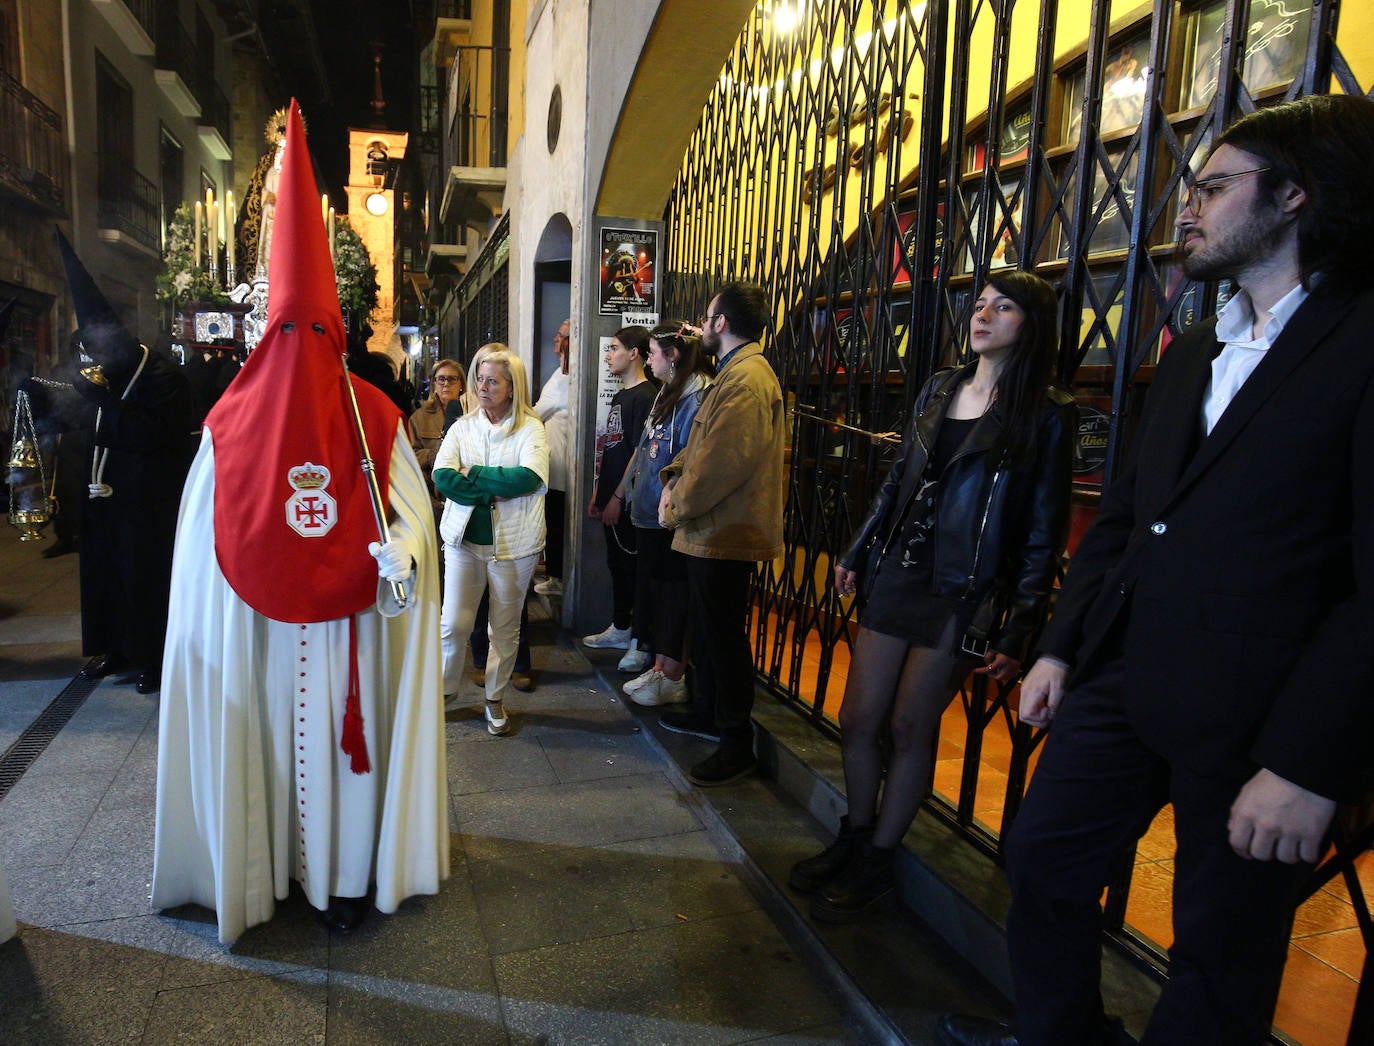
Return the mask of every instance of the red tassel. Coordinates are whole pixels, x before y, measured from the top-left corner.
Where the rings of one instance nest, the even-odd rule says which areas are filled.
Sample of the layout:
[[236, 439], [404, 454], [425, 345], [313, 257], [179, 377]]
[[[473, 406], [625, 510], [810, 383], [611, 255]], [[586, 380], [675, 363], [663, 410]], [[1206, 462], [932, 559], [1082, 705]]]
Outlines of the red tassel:
[[364, 731], [364, 721], [361, 713], [359, 681], [357, 658], [357, 628], [356, 617], [350, 616], [349, 623], [349, 679], [340, 750], [351, 757], [351, 769], [354, 774], [367, 774], [371, 770]]

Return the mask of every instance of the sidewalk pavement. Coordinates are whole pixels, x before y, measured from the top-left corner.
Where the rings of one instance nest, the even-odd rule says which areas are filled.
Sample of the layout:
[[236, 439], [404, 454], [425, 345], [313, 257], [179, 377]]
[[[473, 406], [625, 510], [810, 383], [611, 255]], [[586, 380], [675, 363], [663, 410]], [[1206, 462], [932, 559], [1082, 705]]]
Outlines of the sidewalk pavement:
[[[150, 904], [158, 700], [107, 679], [95, 685], [72, 680], [81, 665], [75, 556], [41, 560], [47, 542], [23, 543], [6, 527], [0, 544], [0, 791], [0, 852], [21, 926], [19, 937], [0, 947], [0, 1037], [6, 1044], [169, 1043], [634, 1043], [871, 1042], [822, 962], [793, 945], [754, 888], [735, 848], [670, 757], [579, 650], [546, 618], [532, 623], [537, 689], [510, 702], [515, 734], [495, 739], [484, 730], [479, 688], [471, 686], [472, 707], [447, 716], [453, 874], [436, 897], [411, 898], [393, 917], [374, 914], [351, 936], [327, 932], [298, 892], [232, 946], [219, 946], [212, 912], [191, 907], [158, 913]], [[47, 744], [13, 745], [60, 693], [75, 710]], [[16, 746], [41, 751], [15, 780]]]

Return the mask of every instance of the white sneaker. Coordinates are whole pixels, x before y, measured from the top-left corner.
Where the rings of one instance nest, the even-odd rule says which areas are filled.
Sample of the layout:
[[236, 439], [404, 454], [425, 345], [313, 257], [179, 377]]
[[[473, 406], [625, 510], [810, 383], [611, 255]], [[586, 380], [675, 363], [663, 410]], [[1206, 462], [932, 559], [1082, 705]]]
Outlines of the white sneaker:
[[510, 721], [504, 709], [502, 700], [485, 701], [485, 715], [488, 731], [495, 736], [502, 736], [508, 733], [510, 729]]
[[687, 703], [689, 697], [684, 680], [672, 680], [659, 672], [656, 679], [646, 684], [629, 695], [636, 704], [647, 707], [661, 705]]
[[544, 580], [535, 584], [534, 593], [545, 596], [562, 596], [564, 593], [563, 585], [560, 579], [555, 577], [549, 577]]
[[662, 673], [656, 668], [651, 668], [622, 686], [622, 691], [627, 694], [632, 694], [654, 681], [655, 677], [661, 677]]
[[653, 656], [650, 651], [640, 648], [637, 640], [632, 639], [628, 650], [618, 663], [618, 670], [627, 673], [640, 673], [653, 662]]
[[600, 649], [605, 648], [613, 648], [626, 649], [630, 647], [632, 640], [632, 632], [630, 628], [618, 629], [613, 623], [600, 633], [584, 637], [582, 641], [587, 647]]

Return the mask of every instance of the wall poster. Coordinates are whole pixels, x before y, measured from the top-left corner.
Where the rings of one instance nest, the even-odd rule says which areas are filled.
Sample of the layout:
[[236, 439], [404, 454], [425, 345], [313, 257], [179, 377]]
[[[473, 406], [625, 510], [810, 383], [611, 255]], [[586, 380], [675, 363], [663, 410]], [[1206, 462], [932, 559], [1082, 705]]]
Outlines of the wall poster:
[[627, 311], [657, 312], [657, 278], [658, 232], [651, 230], [603, 228], [601, 232], [600, 291], [599, 314], [615, 316]]

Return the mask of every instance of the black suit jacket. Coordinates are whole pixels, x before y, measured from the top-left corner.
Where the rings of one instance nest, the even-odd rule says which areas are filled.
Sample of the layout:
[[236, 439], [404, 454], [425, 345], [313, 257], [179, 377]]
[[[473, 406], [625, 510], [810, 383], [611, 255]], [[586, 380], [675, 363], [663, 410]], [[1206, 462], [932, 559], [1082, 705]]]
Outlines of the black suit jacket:
[[1374, 292], [1350, 293], [1318, 288], [1298, 309], [1209, 435], [1199, 440], [1201, 405], [1218, 345], [1210, 322], [1177, 338], [1161, 360], [1125, 469], [1104, 496], [1099, 517], [1080, 544], [1039, 649], [1074, 664], [1070, 690], [1108, 653], [1125, 652], [1124, 703], [1135, 730], [1154, 749], [1203, 773], [1244, 778], [1259, 765], [1323, 795], [1341, 797], [1371, 761], [1374, 709]]

